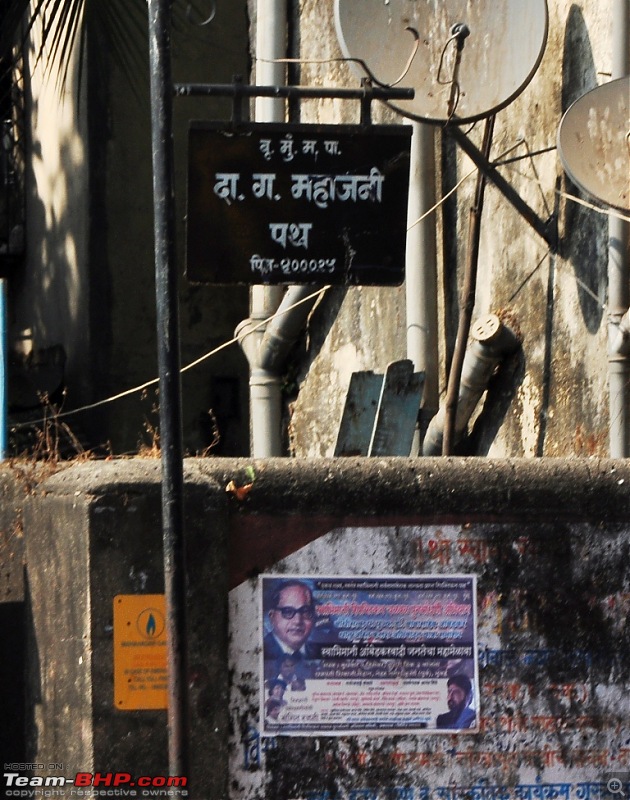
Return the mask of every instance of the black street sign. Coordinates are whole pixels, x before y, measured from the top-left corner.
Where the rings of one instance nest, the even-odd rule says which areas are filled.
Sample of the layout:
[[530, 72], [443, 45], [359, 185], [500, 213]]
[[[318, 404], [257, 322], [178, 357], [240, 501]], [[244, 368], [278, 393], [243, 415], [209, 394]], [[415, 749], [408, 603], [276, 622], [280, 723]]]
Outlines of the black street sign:
[[275, 284], [396, 285], [403, 283], [409, 177], [410, 126], [379, 126], [248, 124], [232, 128], [212, 123], [191, 123], [189, 138], [187, 232], [187, 278], [192, 282], [219, 284]]

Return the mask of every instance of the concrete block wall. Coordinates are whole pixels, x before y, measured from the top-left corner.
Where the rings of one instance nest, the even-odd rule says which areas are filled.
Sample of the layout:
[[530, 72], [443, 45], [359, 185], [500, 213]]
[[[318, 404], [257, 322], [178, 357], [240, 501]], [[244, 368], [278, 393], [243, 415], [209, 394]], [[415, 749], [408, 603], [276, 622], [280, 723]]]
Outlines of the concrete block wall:
[[[484, 780], [511, 799], [526, 786], [561, 785], [570, 800], [611, 770], [628, 770], [630, 731], [627, 699], [627, 555], [630, 548], [630, 466], [606, 460], [350, 459], [308, 461], [194, 459], [186, 462], [192, 772], [189, 796], [217, 800], [340, 800], [442, 797], [455, 786], [466, 792], [478, 791]], [[469, 737], [439, 735], [274, 737], [258, 740], [260, 622], [257, 591], [260, 572], [337, 575], [471, 573], [477, 575], [482, 731]], [[32, 623], [29, 761], [40, 763], [62, 762], [68, 778], [78, 771], [127, 772], [136, 775], [167, 774], [165, 711], [117, 711], [113, 699], [112, 601], [115, 595], [162, 592], [159, 463], [139, 460], [79, 464], [45, 481], [29, 500], [25, 510], [27, 576]], [[245, 492], [227, 491], [231, 481]]]

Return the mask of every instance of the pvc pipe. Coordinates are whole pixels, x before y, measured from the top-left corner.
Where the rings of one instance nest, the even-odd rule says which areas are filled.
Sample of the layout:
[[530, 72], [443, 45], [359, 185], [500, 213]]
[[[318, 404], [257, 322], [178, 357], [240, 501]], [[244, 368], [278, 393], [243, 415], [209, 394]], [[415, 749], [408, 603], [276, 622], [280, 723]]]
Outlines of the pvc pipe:
[[612, 72], [611, 79], [616, 79], [624, 76], [628, 74], [629, 68], [630, 46], [629, 42], [630, 32], [630, 0], [613, 0], [612, 7], [612, 63], [611, 68]]
[[252, 286], [251, 316], [238, 325], [235, 332], [241, 346], [250, 366], [250, 438], [252, 455], [261, 458], [278, 456], [282, 455], [282, 446], [280, 425], [281, 415], [281, 383], [278, 372], [264, 369], [260, 367], [260, 355], [264, 329], [259, 323], [273, 315], [276, 307], [274, 291], [262, 291], [270, 287]]
[[299, 306], [294, 305], [314, 292], [315, 287], [311, 285], [291, 286], [287, 291], [278, 309], [278, 314], [267, 326], [260, 344], [259, 363], [261, 368], [276, 373], [282, 368], [291, 349], [297, 340], [318, 297], [312, 297], [310, 301], [301, 302]]
[[616, 330], [615, 338], [611, 338], [611, 347], [610, 349], [611, 355], [614, 354], [625, 357], [630, 355], [630, 309], [622, 317]]
[[[628, 384], [630, 380], [630, 360], [619, 344], [619, 328], [622, 316], [630, 304], [628, 249], [630, 240], [628, 223], [611, 215], [609, 222], [608, 256], [609, 336], [609, 427], [610, 457], [623, 458], [630, 456], [630, 412], [628, 400]], [[630, 0], [612, 0], [612, 80], [625, 76], [629, 72]]]
[[[519, 342], [515, 334], [507, 327], [502, 324], [496, 315], [491, 314], [478, 320], [472, 328], [473, 344], [468, 349], [463, 363], [454, 428], [455, 442], [461, 437], [473, 412], [497, 366], [506, 357], [514, 353], [518, 347]], [[443, 405], [430, 424], [423, 445], [423, 456], [441, 455], [447, 405]]]
[[281, 428], [281, 407], [279, 386], [280, 382], [278, 376], [265, 370], [252, 368], [250, 379], [251, 417], [251, 432], [253, 456], [263, 458], [281, 456], [282, 452], [280, 432]]
[[[277, 86], [286, 84], [286, 65], [282, 63], [273, 63], [274, 60], [285, 58], [287, 46], [287, 0], [258, 0], [256, 22], [256, 84], [268, 86]], [[255, 102], [255, 120], [267, 122], [285, 122], [285, 102], [281, 99], [259, 97]]]
[[[251, 453], [255, 457], [268, 457], [282, 455], [282, 447], [280, 427], [281, 410], [281, 383], [278, 375], [261, 369], [258, 360], [258, 352], [263, 333], [261, 329], [254, 337], [255, 344], [250, 342], [246, 351], [250, 365]], [[284, 64], [273, 63], [274, 59], [284, 58], [286, 54], [287, 38], [287, 0], [258, 0], [256, 22], [256, 84], [274, 86], [286, 83], [286, 69]], [[253, 286], [250, 295], [250, 320], [259, 321], [272, 315], [280, 302], [282, 290], [278, 287]], [[261, 122], [283, 122], [285, 118], [285, 101], [280, 98], [258, 97], [255, 102], [255, 120]]]
[[8, 328], [7, 293], [6, 278], [0, 279], [0, 461], [2, 461], [7, 457], [8, 447], [8, 336], [7, 334]]
[[425, 373], [423, 397], [421, 402], [418, 434], [412, 448], [412, 456], [417, 453], [429, 422], [437, 412], [439, 405], [439, 370], [436, 247], [435, 217], [434, 212], [417, 222], [436, 203], [435, 172], [435, 135], [433, 126], [411, 121], [412, 128], [410, 178], [408, 209], [406, 256], [406, 285], [407, 358], [414, 364], [414, 370]]

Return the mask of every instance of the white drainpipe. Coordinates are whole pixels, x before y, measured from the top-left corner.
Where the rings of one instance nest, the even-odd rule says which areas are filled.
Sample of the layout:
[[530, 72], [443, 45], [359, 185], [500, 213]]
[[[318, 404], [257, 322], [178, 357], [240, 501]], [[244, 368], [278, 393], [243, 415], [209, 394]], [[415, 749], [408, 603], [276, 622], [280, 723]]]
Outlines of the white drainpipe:
[[412, 448], [412, 455], [418, 454], [424, 434], [430, 421], [437, 412], [439, 405], [439, 378], [436, 243], [435, 213], [431, 213], [419, 222], [419, 218], [435, 205], [436, 199], [435, 176], [435, 138], [434, 127], [427, 124], [411, 122], [413, 130], [411, 148], [410, 185], [408, 207], [408, 224], [406, 255], [406, 285], [407, 357], [413, 362], [415, 371], [425, 372], [424, 392], [420, 410], [419, 429]]
[[[496, 315], [489, 314], [479, 319], [472, 327], [471, 332], [472, 342], [467, 349], [463, 365], [454, 430], [455, 434], [455, 443], [460, 440], [466, 429], [469, 421], [490, 380], [498, 365], [505, 359], [516, 352], [520, 342], [513, 331], [502, 323]], [[442, 454], [442, 445], [447, 406], [443, 405], [430, 424], [423, 443], [423, 456], [436, 456]]]
[[[259, 360], [260, 345], [265, 331], [261, 328], [249, 335], [249, 346], [242, 346], [250, 364], [250, 435], [252, 456], [261, 458], [282, 455], [281, 428], [281, 382], [278, 374], [261, 368]], [[286, 57], [287, 17], [287, 0], [257, 0], [256, 11], [256, 78], [256, 85], [282, 85], [286, 83], [286, 65], [270, 62]], [[250, 293], [250, 319], [240, 324], [236, 331], [269, 317], [278, 308], [282, 295], [281, 287], [253, 286]], [[285, 101], [277, 98], [255, 98], [255, 119], [259, 122], [285, 122]]]
[[[609, 222], [608, 288], [609, 330], [609, 402], [610, 424], [610, 455], [614, 458], [624, 458], [630, 456], [630, 411], [628, 407], [630, 372], [630, 359], [626, 344], [627, 334], [624, 325], [620, 325], [624, 313], [630, 304], [630, 294], [628, 260], [629, 224], [611, 215]], [[630, 0], [612, 0], [612, 80], [628, 75], [630, 44]]]
[[[256, 85], [277, 86], [286, 84], [286, 63], [271, 63], [275, 60], [286, 58], [287, 40], [287, 0], [257, 0], [256, 28], [255, 77]], [[261, 122], [285, 122], [285, 103], [283, 99], [258, 97], [255, 102], [255, 120]]]
[[[259, 457], [264, 457], [281, 455], [281, 416], [280, 375], [288, 354], [304, 328], [308, 317], [318, 297], [312, 285], [290, 287], [285, 294], [273, 320], [263, 328], [257, 325], [263, 320], [268, 319], [275, 310], [269, 306], [260, 310], [260, 315], [257, 319], [252, 316], [238, 324], [235, 334], [250, 364], [251, 433], [253, 445], [258, 449], [253, 453]], [[277, 441], [277, 450], [270, 449]]]

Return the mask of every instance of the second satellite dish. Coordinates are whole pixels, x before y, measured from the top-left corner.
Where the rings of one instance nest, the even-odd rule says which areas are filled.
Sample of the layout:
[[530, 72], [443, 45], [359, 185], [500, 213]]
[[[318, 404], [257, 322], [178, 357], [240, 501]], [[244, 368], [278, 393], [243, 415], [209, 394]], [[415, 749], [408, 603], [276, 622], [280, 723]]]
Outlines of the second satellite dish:
[[606, 205], [623, 211], [630, 210], [630, 75], [609, 82], [589, 91], [569, 107], [561, 122], [558, 135], [559, 153], [565, 170], [578, 187]]
[[371, 74], [381, 82], [390, 85], [400, 80], [400, 85], [415, 88], [415, 99], [394, 104], [401, 113], [415, 119], [437, 122], [453, 121], [459, 123], [470, 122], [492, 114], [509, 104], [529, 83], [540, 63], [547, 39], [548, 15], [546, 0], [335, 0], [335, 21], [340, 44], [345, 57], [363, 60]]

